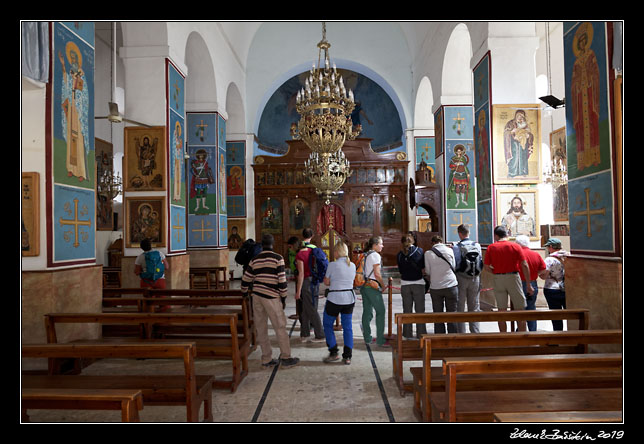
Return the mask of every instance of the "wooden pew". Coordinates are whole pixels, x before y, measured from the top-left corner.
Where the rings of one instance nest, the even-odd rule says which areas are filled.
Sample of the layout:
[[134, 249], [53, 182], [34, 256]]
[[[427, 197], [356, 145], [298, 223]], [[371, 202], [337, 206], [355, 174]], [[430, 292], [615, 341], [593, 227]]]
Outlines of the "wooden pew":
[[81, 410], [85, 409], [98, 410], [121, 410], [121, 422], [140, 422], [139, 412], [143, 407], [143, 399], [141, 389], [95, 389], [53, 388], [23, 388], [21, 393], [22, 399], [22, 422], [30, 422], [27, 413], [27, 409], [66, 409]]
[[463, 422], [493, 422], [495, 413], [520, 412], [595, 411], [617, 411], [622, 409], [622, 388], [579, 388], [573, 383], [554, 389], [544, 389], [538, 385], [533, 389], [474, 391], [459, 391], [459, 379], [456, 375], [478, 375], [520, 373], [544, 373], [543, 379], [547, 384], [548, 372], [576, 372], [580, 369], [611, 373], [622, 369], [622, 353], [589, 353], [587, 354], [570, 354], [527, 356], [505, 356], [449, 358], [443, 358], [443, 373], [446, 377], [446, 387], [444, 392], [432, 392], [430, 397], [432, 417], [432, 421]]
[[198, 289], [202, 288], [209, 289], [229, 289], [229, 283], [227, 279], [226, 272], [227, 267], [223, 266], [218, 267], [192, 267], [189, 269], [190, 287], [192, 289]]
[[623, 421], [623, 415], [621, 410], [619, 411], [566, 411], [548, 412], [494, 413], [494, 422], [527, 423], [618, 423]]
[[588, 309], [564, 309], [562, 310], [522, 310], [502, 312], [498, 311], [423, 313], [396, 313], [395, 318], [397, 329], [396, 342], [392, 349], [393, 376], [398, 386], [401, 396], [405, 396], [406, 392], [413, 392], [412, 382], [404, 381], [403, 368], [403, 361], [419, 361], [423, 358], [419, 340], [404, 340], [402, 333], [403, 325], [420, 323], [473, 322], [523, 321], [534, 320], [555, 320], [578, 321], [578, 330], [585, 330], [589, 328], [590, 315]]
[[[45, 315], [45, 325], [48, 343], [57, 343], [56, 325], [68, 323], [94, 323], [138, 326], [141, 334], [138, 338], [108, 337], [92, 341], [81, 341], [85, 343], [93, 343], [141, 340], [161, 342], [170, 342], [178, 340], [196, 342], [196, 357], [229, 360], [232, 365], [232, 381], [218, 380], [214, 382], [214, 387], [229, 387], [234, 392], [248, 372], [248, 358], [250, 347], [250, 339], [239, 335], [238, 322], [238, 315], [233, 313], [124, 313], [51, 313]], [[175, 329], [173, 339], [162, 339], [171, 333], [173, 327]], [[60, 362], [50, 361], [50, 366], [59, 366]], [[208, 334], [198, 330], [202, 327], [207, 327]], [[154, 334], [162, 328], [165, 333], [158, 335]]]
[[[420, 341], [423, 352], [422, 367], [414, 367], [410, 368], [414, 381], [414, 414], [420, 421], [429, 422], [431, 418], [430, 393], [445, 391], [445, 380], [440, 367], [431, 367], [432, 360], [450, 357], [496, 356], [587, 353], [589, 344], [621, 344], [623, 339], [622, 330], [577, 330], [575, 331], [542, 331], [532, 332], [460, 334], [424, 335]], [[505, 390], [517, 387], [527, 387], [537, 379], [544, 376], [536, 373], [530, 375], [510, 374], [484, 378], [465, 376], [461, 378], [461, 390]], [[585, 384], [590, 387], [602, 386], [613, 387], [621, 383], [621, 374], [617, 373], [608, 376], [604, 373], [598, 375], [593, 372], [573, 374], [552, 374], [547, 382], [548, 387], [568, 386], [572, 381], [579, 386]], [[543, 380], [538, 379], [536, 383], [544, 384]]]
[[177, 342], [171, 343], [164, 342], [154, 343], [148, 342], [126, 343], [28, 344], [22, 345], [22, 358], [48, 358], [50, 362], [54, 359], [66, 358], [83, 359], [121, 358], [132, 359], [180, 359], [183, 363], [184, 375], [153, 375], [145, 374], [123, 375], [62, 375], [57, 373], [55, 366], [50, 366], [48, 375], [22, 375], [22, 389], [62, 389], [99, 390], [110, 389], [129, 390], [134, 389], [142, 391], [144, 405], [186, 405], [187, 422], [198, 422], [200, 406], [204, 404], [204, 422], [212, 422], [212, 387], [214, 375], [196, 375], [195, 368], [196, 347], [194, 342]]

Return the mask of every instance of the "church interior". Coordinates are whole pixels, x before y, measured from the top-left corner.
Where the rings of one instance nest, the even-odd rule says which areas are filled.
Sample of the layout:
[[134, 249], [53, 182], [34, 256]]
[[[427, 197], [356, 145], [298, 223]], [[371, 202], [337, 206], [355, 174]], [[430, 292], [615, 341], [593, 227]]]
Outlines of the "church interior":
[[[457, 226], [466, 225], [484, 253], [495, 242], [494, 227], [505, 226], [513, 242], [519, 234], [529, 237], [529, 248], [548, 258], [547, 240], [555, 237], [568, 254], [565, 259], [565, 310], [583, 314], [582, 318], [564, 317], [568, 331], [621, 332], [623, 327], [623, 22], [471, 21], [264, 21], [98, 21], [21, 22], [21, 166], [20, 341], [22, 345], [20, 419], [22, 423], [121, 423], [126, 414], [91, 401], [34, 401], [25, 397], [40, 388], [24, 381], [63, 373], [69, 377], [89, 376], [189, 374], [181, 359], [131, 359], [133, 351], [74, 351], [68, 356], [43, 346], [55, 342], [89, 347], [100, 342], [126, 344], [157, 327], [128, 320], [126, 340], [104, 341], [121, 326], [98, 320], [100, 314], [166, 316], [205, 313], [231, 316], [243, 332], [240, 358], [200, 359], [198, 342], [192, 372], [214, 376], [197, 393], [178, 403], [139, 392], [135, 417], [146, 423], [191, 422], [195, 409], [209, 421], [225, 423], [417, 422], [426, 418], [426, 402], [434, 416], [433, 401], [417, 401], [425, 373], [413, 374], [430, 342], [415, 340], [416, 358], [403, 361], [398, 318], [403, 311], [397, 258], [403, 236], [412, 231], [419, 247], [428, 252], [436, 235], [450, 246], [460, 241]], [[301, 342], [293, 272], [289, 267], [289, 240], [311, 227], [314, 243], [334, 262], [336, 243], [345, 242], [354, 261], [374, 235], [383, 239], [382, 264], [388, 348], [364, 342], [361, 330], [362, 298], [358, 295], [353, 316], [354, 353], [351, 365], [325, 364], [326, 344]], [[274, 250], [286, 259], [288, 292], [284, 307], [292, 352], [301, 362], [293, 368], [262, 369], [252, 318], [252, 308], [240, 302], [241, 311], [204, 304], [207, 299], [239, 297], [243, 268], [234, 259], [246, 239], [260, 240], [265, 233], [274, 236]], [[205, 300], [177, 307], [149, 305], [135, 270], [143, 238], [165, 255], [167, 300], [201, 293]], [[480, 310], [487, 315], [497, 312], [493, 275], [486, 268], [480, 276]], [[621, 357], [623, 342], [584, 338], [586, 355]], [[599, 407], [577, 421], [621, 422]], [[555, 333], [549, 317], [537, 319], [537, 333]], [[541, 277], [535, 311], [548, 311]], [[483, 334], [498, 333], [497, 322], [481, 322]], [[318, 308], [321, 317], [325, 302], [322, 283]], [[334, 328], [340, 344], [343, 329], [338, 320]], [[77, 390], [102, 391], [84, 382]], [[275, 355], [278, 341], [268, 325]], [[426, 294], [426, 313], [432, 312], [431, 298]], [[192, 333], [177, 336], [191, 343]], [[565, 422], [566, 411], [553, 421]]]

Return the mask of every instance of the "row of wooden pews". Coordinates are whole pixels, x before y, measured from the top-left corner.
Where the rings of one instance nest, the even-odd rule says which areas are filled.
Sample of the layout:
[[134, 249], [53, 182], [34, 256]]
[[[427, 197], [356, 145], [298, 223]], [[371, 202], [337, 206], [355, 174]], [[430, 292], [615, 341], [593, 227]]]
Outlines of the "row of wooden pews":
[[[48, 408], [121, 409], [123, 421], [131, 422], [139, 420], [138, 412], [146, 405], [186, 405], [188, 422], [199, 421], [199, 411], [203, 406], [203, 421], [212, 422], [212, 388], [229, 388], [233, 393], [248, 373], [248, 356], [255, 346], [251, 301], [238, 290], [226, 289], [202, 290], [158, 290], [135, 288], [104, 288], [103, 313], [51, 313], [44, 316], [48, 344], [24, 344], [22, 350], [23, 358], [46, 358], [48, 362], [47, 374], [22, 374], [22, 402], [23, 420], [28, 421], [27, 409]], [[123, 375], [87, 375], [83, 370], [94, 361], [107, 358], [137, 359], [143, 367], [148, 359], [183, 359], [184, 375], [151, 375], [142, 367], [141, 374]], [[99, 339], [59, 343], [59, 329], [68, 328], [73, 324], [100, 324], [102, 333]], [[220, 380], [213, 375], [199, 375], [195, 373], [195, 359], [230, 360], [232, 369], [232, 378]]]
[[[392, 349], [395, 379], [402, 395], [410, 391], [414, 394], [413, 411], [418, 420], [424, 422], [588, 422], [592, 421], [619, 422], [622, 417], [623, 393], [623, 373], [622, 354], [589, 352], [590, 348], [599, 349], [606, 346], [621, 349], [623, 335], [621, 330], [590, 330], [588, 310], [573, 310], [569, 309], [501, 312], [396, 314], [396, 324], [400, 333], [405, 323], [435, 322], [486, 322], [560, 319], [577, 322], [569, 324], [569, 330], [501, 333], [427, 334], [419, 340], [402, 340], [398, 334], [396, 347]], [[402, 380], [402, 364], [406, 361], [417, 361], [422, 365], [409, 368], [414, 381], [410, 384]]]

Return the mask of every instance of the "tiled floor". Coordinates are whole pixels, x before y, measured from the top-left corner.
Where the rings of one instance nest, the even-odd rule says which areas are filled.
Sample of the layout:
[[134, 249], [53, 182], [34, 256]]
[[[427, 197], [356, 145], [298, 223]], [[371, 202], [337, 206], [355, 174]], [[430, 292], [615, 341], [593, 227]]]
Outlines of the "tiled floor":
[[[301, 359], [300, 365], [286, 369], [262, 369], [259, 362], [260, 352], [259, 348], [249, 356], [249, 373], [234, 394], [220, 388], [213, 391], [213, 421], [222, 423], [275, 422], [279, 423], [298, 422], [316, 423], [321, 422], [416, 422], [412, 409], [413, 398], [410, 393], [402, 398], [392, 376], [392, 361], [390, 349], [365, 344], [362, 338], [361, 327], [362, 304], [359, 297], [353, 315], [354, 347], [352, 363], [346, 366], [340, 361], [329, 364], [322, 361], [328, 354], [325, 343], [302, 343], [299, 338], [299, 322], [288, 319], [288, 329], [291, 336], [292, 355]], [[112, 359], [101, 361], [87, 368], [84, 372], [98, 374], [105, 371], [129, 374], [136, 365], [137, 372], [144, 371], [155, 373], [183, 372], [176, 362], [155, 360], [137, 361]], [[97, 411], [29, 410], [31, 422], [120, 422], [120, 412]], [[142, 422], [186, 422], [185, 408], [170, 406], [145, 406], [140, 415]], [[230, 364], [226, 361], [198, 360], [197, 374], [212, 372], [218, 378], [225, 379], [230, 377]], [[294, 284], [291, 280], [285, 313], [288, 316], [295, 313]], [[396, 290], [393, 296], [393, 313], [402, 312], [402, 300]], [[497, 331], [496, 326], [482, 323], [482, 331]], [[539, 322], [538, 330], [552, 330], [548, 322]], [[336, 337], [341, 348], [342, 342], [342, 331], [336, 331]], [[412, 364], [405, 363], [405, 378], [411, 378], [408, 369]], [[431, 311], [431, 299], [427, 297], [426, 311]], [[320, 299], [319, 312], [323, 310], [325, 299]], [[274, 357], [280, 353], [274, 342]], [[428, 332], [433, 332], [433, 324], [427, 324]], [[232, 287], [239, 287], [239, 281], [234, 281]], [[375, 319], [371, 329], [375, 335]], [[394, 280], [394, 288], [400, 286]]]

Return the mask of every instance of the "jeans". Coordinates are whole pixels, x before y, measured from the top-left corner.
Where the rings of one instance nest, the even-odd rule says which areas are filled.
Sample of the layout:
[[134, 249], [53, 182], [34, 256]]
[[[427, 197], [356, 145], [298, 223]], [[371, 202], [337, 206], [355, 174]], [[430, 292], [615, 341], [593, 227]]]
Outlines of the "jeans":
[[[465, 312], [465, 307], [467, 304], [467, 312], [480, 312], [480, 302], [479, 298], [481, 282], [480, 281], [480, 276], [473, 277], [471, 276], [457, 274], [458, 288], [458, 297], [457, 312]], [[469, 322], [469, 329], [470, 333], [480, 333], [480, 327], [479, 322]], [[459, 333], [466, 333], [466, 323], [457, 323], [457, 329]]]
[[[533, 294], [528, 296], [527, 291], [527, 281], [522, 281], [523, 290], [526, 300], [526, 310], [536, 310], [536, 302], [538, 293], [538, 289], [537, 280], [530, 282], [531, 286], [533, 290]], [[537, 327], [537, 321], [527, 321], [527, 325], [528, 331], [536, 331]]]
[[[401, 293], [403, 309], [403, 313], [425, 313], [425, 297], [424, 284], [412, 284], [410, 285], [401, 285]], [[408, 338], [413, 338], [413, 328], [412, 324], [403, 324], [403, 337]], [[418, 323], [416, 326], [416, 337], [420, 338], [420, 336], [426, 334], [426, 324], [422, 323]]]
[[[566, 309], [565, 291], [560, 290], [556, 289], [552, 289], [544, 288], [544, 295], [548, 304], [549, 309]], [[563, 320], [552, 320], [553, 330], [557, 331], [559, 330], [563, 330]]]
[[353, 340], [352, 321], [352, 317], [353, 309], [355, 304], [345, 305], [338, 305], [328, 301], [327, 300], [323, 314], [323, 324], [326, 341], [330, 354], [338, 354], [338, 348], [333, 327], [336, 317], [340, 314], [343, 333], [343, 343], [344, 347], [342, 357], [346, 359], [352, 357]]
[[[433, 312], [456, 312], [458, 303], [458, 286], [441, 289], [430, 289], [430, 293], [432, 301]], [[446, 332], [444, 323], [434, 323], [434, 333], [444, 333]], [[457, 327], [456, 323], [447, 323], [447, 332], [452, 333], [457, 333]]]

